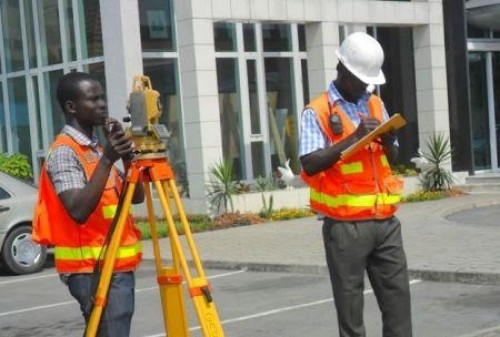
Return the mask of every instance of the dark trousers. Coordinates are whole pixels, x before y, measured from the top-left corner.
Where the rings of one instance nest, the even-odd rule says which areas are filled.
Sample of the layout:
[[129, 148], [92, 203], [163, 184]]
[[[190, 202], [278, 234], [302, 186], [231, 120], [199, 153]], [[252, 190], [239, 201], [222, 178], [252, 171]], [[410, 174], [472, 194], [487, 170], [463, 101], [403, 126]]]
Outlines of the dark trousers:
[[[122, 272], [120, 273], [113, 273], [110, 285], [107, 299], [96, 336], [101, 337], [125, 337], [129, 336], [132, 317], [134, 310], [134, 300], [135, 278], [133, 272]], [[82, 313], [87, 324], [90, 317], [90, 313], [86, 313], [85, 309], [90, 298], [91, 278], [91, 274], [71, 274], [67, 279], [67, 285], [72, 296], [79, 302]]]
[[363, 322], [364, 291], [364, 274], [366, 270], [382, 315], [384, 337], [412, 337], [412, 332], [409, 282], [406, 259], [402, 244], [400, 221], [395, 217], [385, 220], [379, 220], [344, 222], [326, 218], [323, 225], [323, 236], [326, 255], [337, 313], [340, 337], [365, 337], [365, 330]]

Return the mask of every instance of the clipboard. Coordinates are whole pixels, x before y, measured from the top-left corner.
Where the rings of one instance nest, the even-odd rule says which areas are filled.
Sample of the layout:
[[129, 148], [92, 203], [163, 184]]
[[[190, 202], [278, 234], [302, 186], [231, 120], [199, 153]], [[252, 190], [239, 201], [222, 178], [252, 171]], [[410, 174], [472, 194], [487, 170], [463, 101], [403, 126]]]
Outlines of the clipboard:
[[345, 160], [353, 154], [367, 145], [377, 138], [382, 134], [386, 133], [392, 130], [396, 130], [404, 126], [406, 123], [405, 119], [399, 114], [396, 113], [389, 119], [374, 130], [362, 138], [357, 142], [346, 149], [341, 153], [341, 160]]

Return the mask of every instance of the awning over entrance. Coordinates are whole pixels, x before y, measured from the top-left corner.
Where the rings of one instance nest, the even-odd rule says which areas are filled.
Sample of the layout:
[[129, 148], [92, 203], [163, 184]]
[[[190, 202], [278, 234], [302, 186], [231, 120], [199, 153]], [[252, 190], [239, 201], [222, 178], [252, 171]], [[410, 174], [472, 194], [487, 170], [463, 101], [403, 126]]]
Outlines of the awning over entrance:
[[465, 5], [467, 12], [467, 20], [470, 25], [480, 28], [496, 30], [500, 31], [500, 1], [496, 0], [468, 0]]

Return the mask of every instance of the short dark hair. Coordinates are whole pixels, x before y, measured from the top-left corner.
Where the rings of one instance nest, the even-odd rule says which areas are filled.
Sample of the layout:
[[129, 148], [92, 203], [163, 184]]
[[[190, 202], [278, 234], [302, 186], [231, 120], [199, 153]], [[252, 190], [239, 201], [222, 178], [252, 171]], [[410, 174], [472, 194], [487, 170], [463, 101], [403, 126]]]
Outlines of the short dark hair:
[[92, 75], [88, 73], [80, 72], [71, 72], [66, 74], [59, 80], [57, 88], [57, 98], [63, 112], [66, 113], [64, 106], [64, 103], [68, 101], [73, 101], [79, 98], [79, 83], [85, 81], [92, 81], [99, 82], [97, 78]]

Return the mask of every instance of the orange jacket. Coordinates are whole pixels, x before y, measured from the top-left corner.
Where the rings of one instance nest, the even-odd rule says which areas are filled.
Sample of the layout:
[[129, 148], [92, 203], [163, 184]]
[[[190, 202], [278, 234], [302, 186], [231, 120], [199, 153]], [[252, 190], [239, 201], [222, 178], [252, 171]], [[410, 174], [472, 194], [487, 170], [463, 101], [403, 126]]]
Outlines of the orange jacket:
[[[55, 245], [55, 265], [58, 273], [83, 273], [92, 272], [95, 264], [100, 254], [118, 205], [119, 199], [119, 192], [122, 188], [122, 182], [115, 168], [113, 167], [100, 200], [96, 208], [84, 224], [78, 224], [70, 217], [55, 190], [45, 167], [42, 168], [39, 186], [39, 195], [33, 222], [33, 240], [42, 244]], [[133, 219], [130, 215], [125, 226], [114, 269], [116, 271], [127, 271], [134, 270], [140, 262], [142, 254], [142, 247], [139, 230], [135, 227]], [[89, 148], [78, 144], [70, 137], [66, 135], [59, 135], [51, 146], [51, 150], [62, 145], [70, 146], [78, 156], [88, 178], [90, 178], [99, 160], [98, 156]], [[99, 258], [104, 259], [104, 251]]]
[[[381, 146], [376, 143], [372, 143], [343, 161], [339, 160], [328, 169], [313, 176], [309, 176], [302, 170], [301, 177], [310, 187], [310, 203], [312, 209], [331, 218], [341, 220], [355, 220], [384, 219], [392, 216], [400, 203], [403, 186], [402, 179], [393, 176], [386, 156]], [[355, 127], [346, 114], [339, 105], [331, 104], [326, 92], [309, 103], [308, 107], [315, 111], [320, 126], [325, 135], [330, 139], [332, 143], [337, 143], [350, 135], [355, 131]], [[377, 96], [371, 95], [368, 104], [370, 115], [380, 121], [383, 121], [383, 104]], [[332, 113], [337, 113], [342, 121], [343, 133], [339, 135], [333, 135], [329, 125], [329, 118]]]

